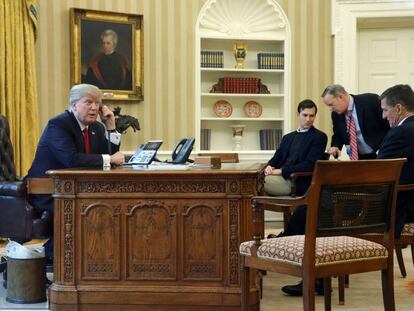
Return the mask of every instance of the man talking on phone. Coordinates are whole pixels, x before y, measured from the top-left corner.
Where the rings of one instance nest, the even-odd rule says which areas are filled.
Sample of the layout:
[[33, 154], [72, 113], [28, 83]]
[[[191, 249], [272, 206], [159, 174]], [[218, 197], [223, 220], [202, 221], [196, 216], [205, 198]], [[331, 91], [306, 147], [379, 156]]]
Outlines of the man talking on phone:
[[[70, 91], [68, 109], [63, 113], [50, 119], [43, 132], [38, 144], [34, 160], [26, 178], [45, 177], [48, 170], [89, 167], [94, 168], [103, 168], [112, 164], [118, 165], [124, 163], [125, 159], [124, 155], [119, 151], [121, 134], [117, 133], [115, 129], [115, 118], [113, 112], [106, 106], [102, 104], [102, 91], [95, 86], [87, 84], [80, 84], [72, 87]], [[29, 200], [33, 207], [41, 213], [46, 209], [50, 215], [50, 227], [53, 222], [53, 199], [51, 195], [30, 195]], [[44, 244], [46, 255], [50, 261], [53, 254], [53, 243], [51, 239]], [[105, 121], [105, 126], [97, 121], [98, 115]], [[110, 143], [107, 141], [110, 136]]]

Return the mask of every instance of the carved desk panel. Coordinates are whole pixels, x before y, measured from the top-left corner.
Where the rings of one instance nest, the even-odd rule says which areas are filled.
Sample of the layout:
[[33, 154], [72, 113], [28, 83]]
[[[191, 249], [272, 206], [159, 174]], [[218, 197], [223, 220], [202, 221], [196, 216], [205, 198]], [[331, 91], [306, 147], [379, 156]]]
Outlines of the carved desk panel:
[[[236, 164], [224, 164], [220, 170], [136, 170], [119, 168], [108, 171], [88, 170], [62, 170], [49, 172], [54, 181], [55, 214], [54, 219], [55, 250], [54, 281], [49, 290], [49, 295], [51, 310], [155, 310], [240, 310], [239, 243], [251, 239], [251, 216], [250, 198], [257, 193], [261, 185], [260, 170], [262, 165]], [[254, 304], [252, 310], [257, 309], [258, 291], [253, 285]]]

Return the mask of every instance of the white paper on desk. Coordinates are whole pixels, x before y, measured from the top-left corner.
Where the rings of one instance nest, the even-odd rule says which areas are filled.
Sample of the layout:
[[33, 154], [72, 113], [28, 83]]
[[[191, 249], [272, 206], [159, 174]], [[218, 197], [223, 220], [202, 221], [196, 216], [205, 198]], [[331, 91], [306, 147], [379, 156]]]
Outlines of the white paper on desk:
[[191, 167], [189, 165], [181, 164], [157, 164], [153, 165], [149, 165], [148, 167], [148, 170], [187, 170]]
[[190, 166], [189, 165], [179, 164], [155, 164], [153, 165], [131, 165], [130, 167], [134, 170], [186, 170], [190, 169]]

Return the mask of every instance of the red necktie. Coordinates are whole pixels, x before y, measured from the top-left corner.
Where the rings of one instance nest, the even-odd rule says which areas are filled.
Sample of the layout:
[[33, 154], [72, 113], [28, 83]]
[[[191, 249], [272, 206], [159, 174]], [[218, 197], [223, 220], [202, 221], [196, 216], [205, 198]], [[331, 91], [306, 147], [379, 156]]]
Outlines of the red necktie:
[[83, 131], [85, 147], [85, 151], [88, 155], [90, 152], [90, 146], [89, 137], [88, 128], [85, 128]]
[[355, 122], [354, 122], [351, 111], [349, 111], [346, 119], [347, 123], [347, 129], [349, 136], [350, 151], [350, 155], [349, 155], [351, 160], [358, 160], [358, 150], [357, 139]]

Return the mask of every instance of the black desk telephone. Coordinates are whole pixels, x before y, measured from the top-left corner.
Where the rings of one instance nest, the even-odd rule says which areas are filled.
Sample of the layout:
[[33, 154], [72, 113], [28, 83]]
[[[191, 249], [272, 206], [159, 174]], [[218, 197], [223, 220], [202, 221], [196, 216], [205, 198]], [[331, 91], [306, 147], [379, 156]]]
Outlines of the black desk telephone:
[[155, 158], [157, 151], [161, 145], [162, 144], [162, 140], [151, 140], [146, 143], [147, 144], [142, 144], [135, 152], [134, 154], [129, 160], [127, 164], [130, 165], [147, 165], [151, 163]]
[[[142, 144], [135, 152], [126, 165], [148, 165], [155, 160], [156, 154], [158, 150], [162, 143], [162, 140], [149, 140], [146, 144]], [[167, 161], [167, 163], [178, 164], [184, 164], [187, 162], [193, 162], [189, 157], [192, 151], [195, 139], [191, 137], [187, 138], [184, 138], [178, 141], [173, 149], [171, 157], [172, 157], [172, 161]]]
[[193, 162], [193, 160], [189, 159], [189, 157], [192, 151], [195, 140], [192, 136], [188, 138], [184, 138], [178, 141], [173, 149], [171, 157], [172, 157], [172, 161], [169, 163], [178, 164], [183, 164], [187, 162]]

